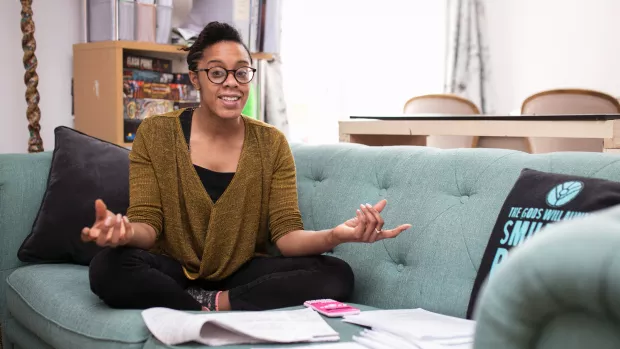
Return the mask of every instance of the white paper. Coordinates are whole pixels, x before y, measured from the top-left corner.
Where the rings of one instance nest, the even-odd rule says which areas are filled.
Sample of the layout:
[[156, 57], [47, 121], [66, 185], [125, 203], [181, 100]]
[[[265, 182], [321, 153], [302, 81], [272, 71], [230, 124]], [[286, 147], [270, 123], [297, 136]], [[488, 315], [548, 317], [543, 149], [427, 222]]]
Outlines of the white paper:
[[359, 336], [354, 336], [353, 340], [361, 344], [366, 348], [375, 349], [469, 349], [473, 348], [473, 338], [463, 339], [462, 338], [458, 341], [454, 341], [454, 339], [442, 340], [427, 339], [423, 340], [403, 337], [389, 332], [372, 330], [363, 330]]
[[386, 348], [413, 349], [418, 349], [418, 346], [403, 338], [398, 336], [391, 333], [377, 331], [367, 330], [362, 332], [359, 336], [355, 336], [353, 339], [358, 342], [363, 344], [373, 349], [385, 347]]
[[186, 28], [179, 27], [175, 28], [178, 34], [186, 41], [190, 40], [192, 38], [196, 38], [199, 36], [200, 32], [195, 30], [191, 28]]
[[367, 311], [357, 315], [345, 316], [343, 321], [393, 333], [403, 336], [418, 339], [436, 339], [473, 338], [475, 327], [475, 321], [463, 319], [435, 313], [420, 309], [408, 309], [404, 310], [387, 310]]
[[[291, 347], [288, 349], [367, 349], [367, 348], [355, 342], [344, 342], [340, 343], [323, 344], [308, 346], [297, 346]], [[283, 349], [281, 348], [272, 348], [258, 347], [252, 349]]]
[[163, 343], [169, 345], [175, 345], [192, 341], [212, 346], [216, 346], [236, 344], [312, 342], [335, 341], [339, 340], [339, 335], [323, 319], [319, 314], [310, 309], [287, 311], [241, 312], [193, 314], [166, 308], [150, 308], [141, 313], [147, 327], [155, 337]]

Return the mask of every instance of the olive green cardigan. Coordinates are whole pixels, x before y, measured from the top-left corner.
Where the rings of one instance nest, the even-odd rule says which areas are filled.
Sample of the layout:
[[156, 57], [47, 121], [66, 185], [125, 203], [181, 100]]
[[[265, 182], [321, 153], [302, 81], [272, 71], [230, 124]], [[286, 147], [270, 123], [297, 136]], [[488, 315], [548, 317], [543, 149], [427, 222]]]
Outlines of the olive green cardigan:
[[139, 127], [130, 154], [130, 205], [127, 215], [131, 222], [141, 222], [152, 226], [158, 235], [153, 252], [169, 255], [181, 263], [188, 278], [193, 279], [198, 277], [210, 280], [220, 280], [229, 276], [254, 256], [267, 254], [269, 245], [291, 231], [303, 229], [298, 203], [294, 160], [286, 138], [278, 129], [265, 123], [243, 116], [245, 127], [245, 137], [237, 170], [229, 186], [215, 204], [207, 194], [193, 166], [180, 123], [179, 116], [183, 109], [163, 115], [151, 116], [143, 121]]

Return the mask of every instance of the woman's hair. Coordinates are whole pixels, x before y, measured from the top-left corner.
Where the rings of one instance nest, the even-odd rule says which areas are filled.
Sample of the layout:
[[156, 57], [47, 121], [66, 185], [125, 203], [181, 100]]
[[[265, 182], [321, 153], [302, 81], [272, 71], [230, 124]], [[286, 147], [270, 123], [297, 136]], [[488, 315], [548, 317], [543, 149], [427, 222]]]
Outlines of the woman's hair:
[[204, 49], [223, 41], [229, 41], [241, 44], [245, 49], [250, 57], [250, 62], [252, 62], [251, 54], [244, 43], [240, 34], [234, 27], [226, 23], [214, 21], [207, 24], [201, 32], [195, 42], [189, 47], [181, 48], [185, 51], [188, 51], [187, 60], [189, 70], [194, 72], [197, 68], [197, 63], [202, 57]]

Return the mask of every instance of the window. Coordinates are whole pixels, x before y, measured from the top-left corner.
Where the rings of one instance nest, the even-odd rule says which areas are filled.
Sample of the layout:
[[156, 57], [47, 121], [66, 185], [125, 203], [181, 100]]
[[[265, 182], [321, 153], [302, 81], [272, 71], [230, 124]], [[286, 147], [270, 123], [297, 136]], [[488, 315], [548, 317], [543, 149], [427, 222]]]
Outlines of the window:
[[288, 112], [291, 142], [334, 143], [338, 141], [338, 120], [346, 119], [351, 115], [367, 115], [371, 114], [394, 115], [401, 114], [404, 103], [414, 95], [442, 92], [443, 88], [446, 44], [445, 39], [445, 2], [426, 0], [385, 0], [365, 3], [353, 0], [282, 0], [282, 35], [281, 48], [283, 84]]

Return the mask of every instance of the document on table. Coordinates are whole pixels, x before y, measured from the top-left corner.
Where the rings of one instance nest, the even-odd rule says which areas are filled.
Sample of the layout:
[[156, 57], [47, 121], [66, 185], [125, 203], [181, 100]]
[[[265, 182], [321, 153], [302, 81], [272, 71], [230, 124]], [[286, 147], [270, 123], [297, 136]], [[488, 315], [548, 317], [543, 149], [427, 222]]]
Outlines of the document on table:
[[[342, 343], [321, 344], [309, 346], [299, 346], [291, 347], [288, 349], [367, 349], [367, 347], [361, 345], [355, 342], [340, 342]], [[258, 347], [252, 349], [282, 349], [280, 348], [272, 348]]]
[[142, 312], [143, 320], [153, 336], [166, 345], [174, 345], [190, 342], [196, 342], [211, 346], [243, 344], [274, 343], [320, 342], [339, 341], [339, 334], [329, 326], [319, 314], [308, 308], [299, 310], [281, 311], [214, 313], [196, 314], [165, 308], [150, 308]]
[[357, 315], [345, 316], [343, 321], [371, 328], [362, 332], [354, 338], [355, 341], [369, 348], [412, 348], [416, 349], [457, 348], [472, 348], [476, 321], [463, 319], [431, 312], [421, 309], [407, 309], [405, 310], [387, 310], [367, 311]]

